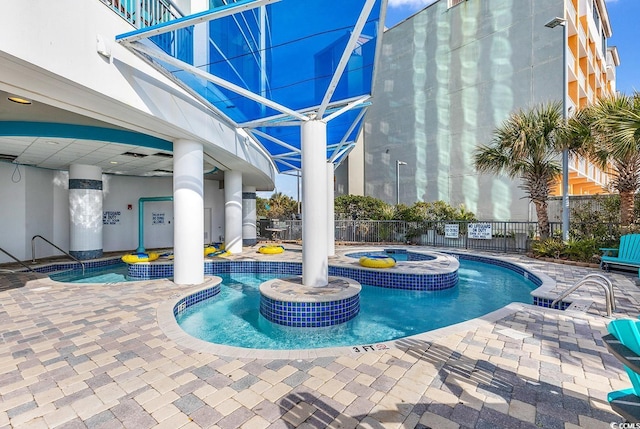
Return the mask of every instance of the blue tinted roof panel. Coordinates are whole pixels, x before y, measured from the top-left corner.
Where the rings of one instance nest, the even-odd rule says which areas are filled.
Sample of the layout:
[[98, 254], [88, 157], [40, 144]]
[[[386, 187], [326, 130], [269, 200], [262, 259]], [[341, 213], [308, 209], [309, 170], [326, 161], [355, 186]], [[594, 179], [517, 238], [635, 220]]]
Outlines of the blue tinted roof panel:
[[[381, 13], [385, 0], [350, 0], [346, 1], [316, 0], [242, 0], [169, 23], [117, 36], [119, 41], [169, 75], [183, 86], [236, 124], [257, 129], [300, 150], [300, 131], [294, 127], [271, 127], [266, 122], [270, 120], [305, 120], [303, 116], [319, 110], [323, 118], [346, 103], [371, 94], [374, 68], [381, 29]], [[363, 106], [356, 106], [355, 110], [343, 113], [328, 122], [328, 146], [354, 140], [360, 126], [352, 127]], [[274, 157], [290, 150], [264, 137], [257, 137], [262, 146]], [[273, 158], [281, 172], [293, 168]], [[341, 75], [335, 75], [339, 67], [343, 70]], [[334, 155], [328, 149], [328, 158]]]

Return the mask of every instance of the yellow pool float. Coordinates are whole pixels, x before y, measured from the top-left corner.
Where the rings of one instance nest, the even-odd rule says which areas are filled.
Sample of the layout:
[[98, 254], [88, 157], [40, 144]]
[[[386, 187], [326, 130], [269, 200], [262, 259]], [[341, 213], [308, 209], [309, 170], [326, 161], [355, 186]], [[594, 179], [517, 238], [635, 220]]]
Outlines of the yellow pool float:
[[258, 250], [259, 253], [266, 254], [276, 254], [283, 253], [285, 249], [284, 248], [283, 246], [279, 245], [263, 245], [265, 246], [261, 246]]
[[393, 257], [387, 256], [380, 256], [370, 255], [368, 256], [364, 256], [360, 257], [359, 261], [360, 265], [364, 267], [375, 268], [390, 268], [396, 266], [396, 261]]
[[141, 253], [129, 254], [122, 256], [121, 260], [126, 263], [131, 264], [142, 262], [149, 262], [154, 261], [158, 259], [160, 255], [158, 253], [150, 252], [148, 253]]
[[208, 251], [210, 252], [205, 252], [205, 257], [224, 256], [228, 256], [230, 253], [224, 250], [221, 250], [216, 249], [212, 250]]

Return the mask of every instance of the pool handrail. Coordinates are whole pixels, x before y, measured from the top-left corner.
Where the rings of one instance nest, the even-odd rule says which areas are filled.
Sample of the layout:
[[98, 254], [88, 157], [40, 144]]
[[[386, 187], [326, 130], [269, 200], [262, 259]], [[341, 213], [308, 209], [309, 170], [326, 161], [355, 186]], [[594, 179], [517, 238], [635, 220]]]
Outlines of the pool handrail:
[[25, 264], [17, 258], [5, 250], [1, 248], [0, 249], [1, 253], [2, 252], [32, 272], [37, 272], [32, 269], [32, 268]]
[[551, 303], [550, 307], [552, 308], [570, 294], [576, 290], [581, 286], [590, 283], [602, 287], [605, 293], [605, 303], [607, 316], [611, 317], [616, 308], [615, 303], [615, 297], [612, 282], [605, 276], [596, 273], [592, 273], [585, 276], [569, 288], [562, 293]]
[[77, 258], [68, 253], [47, 239], [40, 235], [33, 236], [31, 241], [32, 255], [32, 263], [36, 263], [35, 252], [35, 238], [39, 238], [52, 246], [73, 260], [77, 262], [81, 265], [83, 276], [85, 272], [85, 267], [84, 263]]

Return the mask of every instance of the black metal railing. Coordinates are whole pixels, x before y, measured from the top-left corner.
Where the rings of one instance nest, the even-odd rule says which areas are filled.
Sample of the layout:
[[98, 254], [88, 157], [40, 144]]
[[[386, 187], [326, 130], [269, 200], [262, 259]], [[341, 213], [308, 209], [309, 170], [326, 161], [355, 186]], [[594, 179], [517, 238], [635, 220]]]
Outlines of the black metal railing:
[[[491, 251], [523, 253], [529, 251], [531, 240], [539, 236], [537, 222], [483, 221], [479, 222], [457, 221], [409, 222], [394, 220], [387, 221], [367, 220], [335, 220], [335, 240], [339, 243], [366, 243], [411, 244], [440, 247], [445, 247]], [[276, 220], [264, 219], [257, 222], [258, 236], [264, 239], [292, 241], [302, 240], [302, 220]], [[561, 223], [555, 222], [550, 224], [552, 235], [561, 235]], [[480, 228], [483, 233], [477, 233]]]

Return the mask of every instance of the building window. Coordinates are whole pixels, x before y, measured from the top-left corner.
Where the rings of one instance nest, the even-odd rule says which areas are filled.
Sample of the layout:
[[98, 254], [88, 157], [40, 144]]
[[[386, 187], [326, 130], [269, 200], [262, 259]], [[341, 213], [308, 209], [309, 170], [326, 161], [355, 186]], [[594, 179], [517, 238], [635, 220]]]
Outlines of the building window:
[[448, 8], [451, 8], [465, 1], [466, 0], [448, 0]]
[[597, 4], [592, 4], [593, 15], [593, 19], [597, 30], [600, 31], [600, 18], [597, 6], [595, 5]]

